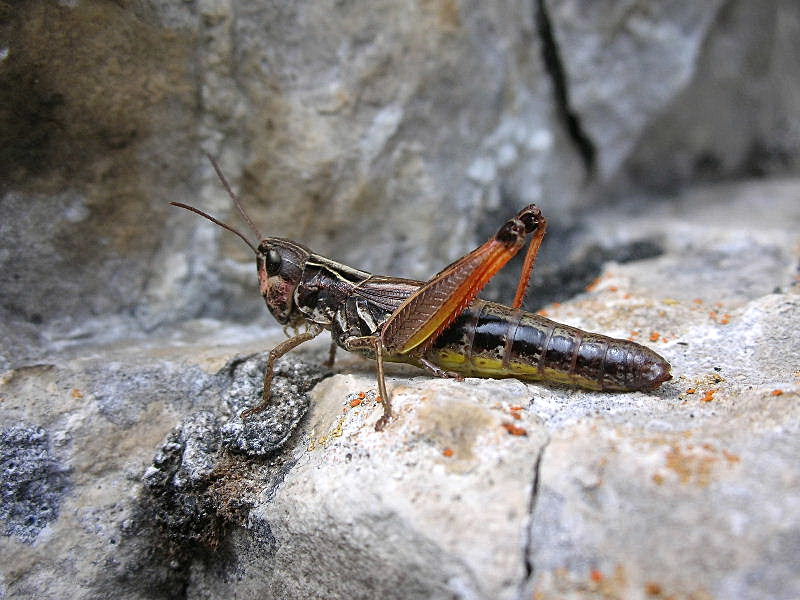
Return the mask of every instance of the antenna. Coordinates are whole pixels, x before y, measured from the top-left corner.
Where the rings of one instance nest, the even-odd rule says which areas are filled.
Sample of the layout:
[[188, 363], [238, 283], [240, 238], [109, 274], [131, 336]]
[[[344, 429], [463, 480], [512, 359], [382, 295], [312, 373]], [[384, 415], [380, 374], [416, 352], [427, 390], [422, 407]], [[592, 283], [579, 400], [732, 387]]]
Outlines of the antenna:
[[250, 228], [256, 235], [259, 241], [260, 240], [264, 239], [262, 235], [249, 216], [244, 209], [236, 194], [233, 192], [231, 187], [218, 164], [210, 154], [206, 154], [220, 180], [231, 198], [234, 202], [241, 215]]
[[230, 231], [238, 236], [257, 254], [259, 254], [255, 246], [240, 232], [234, 228], [220, 221], [206, 213], [196, 208], [186, 204], [177, 202], [170, 202], [171, 205], [186, 209], [197, 214]]

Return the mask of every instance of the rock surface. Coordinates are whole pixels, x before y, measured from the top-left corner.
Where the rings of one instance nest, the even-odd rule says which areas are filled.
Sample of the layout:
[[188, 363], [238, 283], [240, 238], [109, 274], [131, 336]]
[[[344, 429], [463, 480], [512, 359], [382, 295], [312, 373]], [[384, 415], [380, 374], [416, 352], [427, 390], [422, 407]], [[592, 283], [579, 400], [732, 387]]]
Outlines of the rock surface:
[[[67, 349], [43, 363], [10, 369], [0, 380], [2, 527], [0, 596], [10, 598], [375, 598], [521, 599], [526, 598], [796, 598], [800, 593], [795, 561], [800, 549], [800, 356], [798, 272], [800, 265], [800, 180], [704, 187], [649, 212], [597, 211], [591, 224], [598, 239], [623, 245], [642, 236], [656, 240], [663, 253], [647, 259], [605, 264], [599, 279], [582, 296], [546, 309], [550, 317], [591, 330], [637, 339], [661, 352], [672, 364], [674, 379], [652, 393], [604, 394], [512, 380], [436, 380], [407, 367], [390, 367], [388, 382], [398, 417], [380, 434], [373, 429], [381, 413], [370, 363], [341, 355], [333, 376], [318, 366], [327, 354], [327, 341], [314, 342], [283, 359], [271, 408], [243, 426], [237, 411], [258, 400], [264, 353], [278, 338], [247, 338], [239, 329], [204, 323], [187, 324], [182, 333], [137, 343]], [[234, 347], [217, 344], [230, 339], [244, 340]]]

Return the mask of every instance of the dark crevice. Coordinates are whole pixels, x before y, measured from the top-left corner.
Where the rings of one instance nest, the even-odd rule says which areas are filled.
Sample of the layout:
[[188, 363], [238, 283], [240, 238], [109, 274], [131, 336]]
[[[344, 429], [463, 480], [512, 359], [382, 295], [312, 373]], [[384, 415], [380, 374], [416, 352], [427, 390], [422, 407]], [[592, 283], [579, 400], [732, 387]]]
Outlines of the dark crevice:
[[[585, 293], [591, 284], [602, 274], [606, 264], [612, 262], [622, 264], [654, 258], [662, 255], [664, 251], [659, 241], [642, 239], [611, 247], [607, 247], [595, 242], [586, 243], [567, 260], [558, 260], [554, 258], [543, 264], [536, 275], [534, 286], [527, 298], [526, 305], [529, 310], [537, 310], [543, 306], [554, 303], [567, 301], [580, 294]], [[558, 244], [552, 250], [557, 251], [565, 246]]]
[[577, 114], [571, 108], [567, 91], [566, 76], [547, 10], [545, 0], [535, 0], [536, 23], [541, 42], [543, 61], [546, 69], [553, 83], [554, 92], [557, 110], [569, 136], [581, 157], [585, 167], [590, 175], [595, 171], [596, 148], [583, 129]]
[[237, 368], [244, 363], [250, 360], [259, 354], [258, 352], [252, 352], [245, 355], [236, 355], [221, 369], [218, 375], [223, 375], [225, 385], [230, 385], [230, 383], [235, 377]]
[[539, 452], [535, 463], [531, 493], [529, 500], [528, 509], [529, 520], [527, 524], [527, 528], [523, 553], [525, 575], [521, 583], [518, 595], [519, 598], [526, 597], [525, 593], [534, 575], [534, 565], [531, 557], [533, 542], [533, 524], [534, 514], [538, 497], [540, 484], [540, 475], [542, 460], [549, 442], [549, 439], [542, 447]]

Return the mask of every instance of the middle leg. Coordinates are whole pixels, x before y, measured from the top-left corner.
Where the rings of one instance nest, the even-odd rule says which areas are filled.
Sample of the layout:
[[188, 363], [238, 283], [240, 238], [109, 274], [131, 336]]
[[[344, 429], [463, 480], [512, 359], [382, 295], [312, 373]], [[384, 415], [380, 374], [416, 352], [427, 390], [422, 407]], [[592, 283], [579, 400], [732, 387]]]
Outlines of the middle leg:
[[367, 350], [372, 352], [377, 363], [377, 379], [379, 396], [384, 408], [383, 414], [377, 422], [375, 426], [376, 431], [382, 431], [392, 416], [391, 404], [389, 396], [386, 389], [383, 360], [383, 352], [384, 350], [382, 342], [378, 335], [368, 336], [352, 337], [344, 340], [343, 344], [346, 350], [357, 352]]

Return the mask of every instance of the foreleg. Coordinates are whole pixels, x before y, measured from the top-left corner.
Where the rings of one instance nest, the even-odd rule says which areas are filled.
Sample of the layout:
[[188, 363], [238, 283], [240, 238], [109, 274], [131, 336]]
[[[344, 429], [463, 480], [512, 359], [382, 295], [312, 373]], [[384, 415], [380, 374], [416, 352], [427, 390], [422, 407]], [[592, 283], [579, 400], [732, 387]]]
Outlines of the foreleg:
[[286, 340], [279, 344], [270, 351], [265, 372], [261, 403], [242, 412], [240, 417], [245, 418], [262, 411], [268, 406], [271, 385], [274, 374], [274, 367], [277, 360], [284, 355], [301, 344], [312, 339], [318, 335], [323, 331], [322, 327], [313, 323], [306, 332], [297, 335]]

